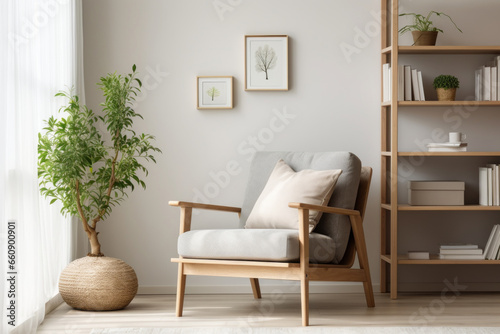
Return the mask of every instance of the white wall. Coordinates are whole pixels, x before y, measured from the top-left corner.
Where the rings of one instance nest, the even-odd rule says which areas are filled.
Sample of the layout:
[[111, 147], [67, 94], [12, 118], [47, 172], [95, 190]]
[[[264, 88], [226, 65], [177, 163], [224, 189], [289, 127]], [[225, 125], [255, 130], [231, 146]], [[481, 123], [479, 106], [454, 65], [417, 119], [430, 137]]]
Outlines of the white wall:
[[[176, 282], [177, 267], [168, 260], [176, 256], [179, 210], [167, 206], [167, 200], [193, 200], [196, 190], [203, 192], [212, 179], [210, 174], [223, 170], [229, 161], [235, 160], [242, 166], [241, 172], [215, 195], [210, 197], [210, 203], [240, 206], [249, 165], [248, 154], [242, 154], [241, 148], [248, 148], [252, 138], [269, 125], [276, 112], [286, 112], [295, 116], [284, 129], [267, 142], [258, 144], [265, 150], [326, 151], [346, 150], [356, 153], [365, 165], [374, 166], [374, 175], [365, 224], [373, 281], [379, 283], [380, 169], [380, 69], [379, 1], [283, 0], [191, 0], [150, 0], [142, 1], [120, 0], [85, 0], [84, 5], [84, 29], [86, 96], [89, 106], [98, 111], [102, 97], [95, 85], [101, 75], [115, 71], [126, 73], [135, 62], [146, 86], [137, 110], [146, 118], [136, 124], [138, 130], [156, 135], [158, 145], [163, 151], [156, 165], [149, 165], [148, 189], [135, 191], [100, 227], [103, 253], [125, 260], [135, 268], [143, 292], [172, 292]], [[287, 34], [290, 38], [290, 90], [286, 92], [244, 92], [244, 38], [245, 34]], [[499, 5], [493, 0], [483, 1], [484, 7], [466, 0], [442, 2], [457, 5], [453, 7], [427, 1], [408, 1], [407, 8], [414, 10], [432, 8], [445, 11], [454, 17], [465, 32], [462, 36], [448, 27], [440, 42], [471, 43], [478, 41], [473, 33], [485, 29], [477, 19], [472, 20], [467, 15], [473, 11], [494, 19], [490, 13], [498, 13]], [[223, 111], [196, 110], [196, 75], [232, 75], [235, 79], [235, 109]], [[247, 279], [189, 278], [188, 291], [231, 291], [231, 286], [242, 285], [249, 291]], [[194, 219], [194, 228], [206, 227], [215, 228], [236, 226], [238, 217], [222, 213], [201, 212]], [[486, 44], [495, 44], [498, 29], [482, 37]], [[218, 12], [214, 4], [225, 4], [226, 12]], [[213, 286], [196, 290], [196, 286]], [[439, 274], [434, 281], [441, 282]]]

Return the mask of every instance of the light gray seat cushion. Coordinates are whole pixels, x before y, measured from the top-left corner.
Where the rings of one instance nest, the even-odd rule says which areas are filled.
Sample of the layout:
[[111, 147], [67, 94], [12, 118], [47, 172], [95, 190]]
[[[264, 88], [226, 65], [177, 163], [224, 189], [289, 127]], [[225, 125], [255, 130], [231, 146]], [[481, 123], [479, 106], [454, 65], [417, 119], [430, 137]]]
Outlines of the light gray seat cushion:
[[[178, 252], [182, 257], [189, 258], [220, 259], [229, 260], [249, 260], [299, 262], [299, 239], [297, 230], [285, 229], [220, 229], [218, 230], [195, 230], [186, 232], [179, 236], [178, 243]], [[310, 236], [310, 263], [330, 263], [335, 257], [335, 245], [331, 237], [313, 232]]]
[[[252, 162], [240, 220], [240, 227], [243, 228], [250, 213], [259, 196], [264, 188], [271, 173], [277, 162], [282, 159], [296, 171], [307, 169], [319, 170], [342, 169], [342, 173], [335, 187], [328, 206], [353, 209], [355, 204], [361, 171], [361, 162], [357, 156], [349, 152], [257, 152]], [[335, 214], [323, 214], [314, 232], [318, 234], [322, 234], [331, 238], [334, 249], [332, 263], [339, 263], [344, 255], [350, 235], [351, 228], [349, 217]]]

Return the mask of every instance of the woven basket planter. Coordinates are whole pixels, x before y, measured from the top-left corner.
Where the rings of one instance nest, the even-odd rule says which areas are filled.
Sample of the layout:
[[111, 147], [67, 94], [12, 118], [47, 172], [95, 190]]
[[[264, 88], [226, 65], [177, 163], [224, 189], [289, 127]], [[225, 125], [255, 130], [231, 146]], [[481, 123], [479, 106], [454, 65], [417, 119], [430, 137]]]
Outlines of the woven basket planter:
[[71, 262], [63, 271], [60, 276], [59, 285], [59, 291], [64, 301], [69, 305], [75, 309], [92, 311], [104, 311], [121, 309], [127, 306], [132, 300], [137, 293], [138, 283], [136, 274], [132, 267], [121, 260], [109, 257], [84, 257]]

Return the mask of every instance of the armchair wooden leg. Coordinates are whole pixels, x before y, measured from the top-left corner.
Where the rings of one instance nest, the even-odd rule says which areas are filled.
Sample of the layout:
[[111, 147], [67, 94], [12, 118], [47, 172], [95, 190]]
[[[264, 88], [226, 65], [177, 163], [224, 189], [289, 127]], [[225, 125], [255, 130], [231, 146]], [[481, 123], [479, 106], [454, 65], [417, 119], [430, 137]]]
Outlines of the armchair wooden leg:
[[363, 283], [367, 305], [369, 307], [374, 307], [375, 305], [373, 290], [370, 273], [367, 253], [366, 244], [361, 218], [359, 216], [351, 217], [354, 221], [352, 224], [353, 232], [355, 238], [356, 244], [356, 251], [357, 251], [360, 268], [365, 271], [365, 280]]
[[309, 279], [310, 278], [306, 277], [301, 280], [301, 299], [302, 319], [302, 326], [309, 326]]
[[177, 294], [176, 297], [176, 317], [182, 317], [183, 310], [184, 296], [185, 292], [186, 276], [183, 271], [183, 263], [179, 263], [178, 270]]
[[250, 281], [253, 293], [255, 299], [260, 299], [261, 297], [261, 292], [259, 282], [257, 278], [250, 278]]
[[309, 326], [309, 232], [308, 228], [309, 220], [309, 210], [305, 209], [299, 209], [299, 239], [300, 263], [301, 277], [300, 275], [301, 283], [301, 298], [302, 320], [302, 326]]

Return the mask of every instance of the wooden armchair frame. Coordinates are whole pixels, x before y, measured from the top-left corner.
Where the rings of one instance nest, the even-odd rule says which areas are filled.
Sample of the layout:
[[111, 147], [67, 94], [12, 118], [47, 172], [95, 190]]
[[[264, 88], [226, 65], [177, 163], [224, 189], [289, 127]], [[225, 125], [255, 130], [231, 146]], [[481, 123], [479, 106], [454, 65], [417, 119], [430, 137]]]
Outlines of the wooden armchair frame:
[[[271, 279], [296, 280], [301, 282], [301, 294], [302, 326], [309, 326], [309, 281], [351, 281], [363, 283], [367, 307], [374, 307], [375, 305], [363, 228], [363, 222], [372, 174], [372, 168], [363, 166], [354, 210], [314, 205], [303, 203], [289, 203], [289, 207], [298, 209], [299, 227], [300, 263], [227, 260], [193, 259], [178, 257], [170, 260], [178, 263], [178, 280], [176, 302], [176, 317], [182, 317], [186, 279], [186, 275], [197, 275], [235, 277], [243, 277], [250, 278], [254, 298], [261, 298], [261, 294], [258, 279]], [[317, 210], [325, 213], [345, 215], [349, 216], [352, 229], [346, 252], [340, 264], [309, 264], [309, 210]], [[175, 201], [170, 201], [169, 205], [180, 207], [181, 211], [180, 220], [180, 234], [190, 230], [192, 213], [192, 209], [201, 209], [231, 212], [241, 214], [241, 208], [224, 206]], [[360, 269], [352, 269], [356, 253], [357, 253]]]

